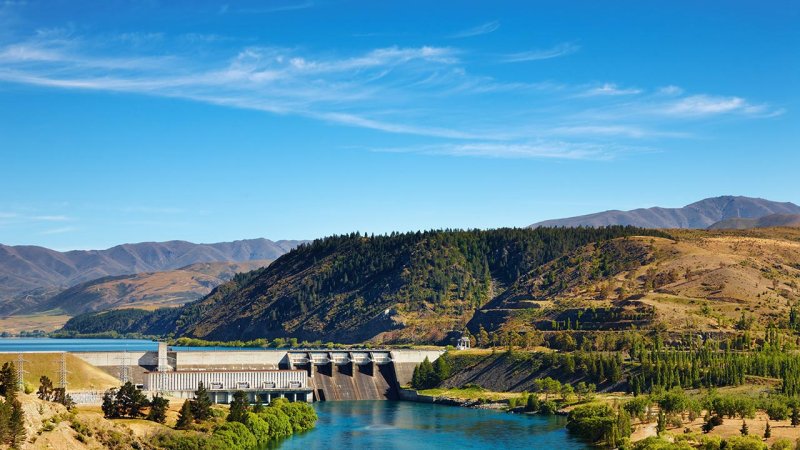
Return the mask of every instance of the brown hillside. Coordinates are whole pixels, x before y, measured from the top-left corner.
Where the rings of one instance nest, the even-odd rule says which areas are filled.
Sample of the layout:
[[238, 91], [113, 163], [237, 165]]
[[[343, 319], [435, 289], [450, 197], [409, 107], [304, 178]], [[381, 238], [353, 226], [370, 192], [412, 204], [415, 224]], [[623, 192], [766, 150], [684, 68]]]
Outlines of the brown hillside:
[[175, 307], [200, 298], [207, 294], [215, 287], [232, 278], [236, 273], [249, 271], [269, 265], [270, 260], [259, 260], [239, 263], [222, 262], [194, 264], [177, 270], [104, 278], [87, 282], [66, 290], [34, 308], [33, 312], [60, 311], [73, 315], [99, 310], [129, 308], [153, 309], [163, 307]]
[[537, 328], [541, 330], [560, 329], [622, 329], [660, 326], [669, 330], [731, 331], [742, 316], [752, 317], [756, 326], [786, 322], [789, 308], [800, 299], [800, 230], [783, 228], [740, 231], [669, 231], [677, 240], [658, 238], [628, 238], [586, 247], [546, 265], [519, 280], [506, 292], [483, 307], [470, 322], [470, 329], [477, 330], [481, 325], [488, 330]]

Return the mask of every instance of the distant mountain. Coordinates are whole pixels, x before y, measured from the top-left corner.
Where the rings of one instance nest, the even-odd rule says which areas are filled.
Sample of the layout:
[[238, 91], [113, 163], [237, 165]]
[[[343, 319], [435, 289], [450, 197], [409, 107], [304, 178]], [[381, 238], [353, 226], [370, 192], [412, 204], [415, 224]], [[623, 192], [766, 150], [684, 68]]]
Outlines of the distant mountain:
[[531, 227], [565, 227], [586, 226], [595, 227], [613, 225], [629, 225], [646, 228], [680, 228], [703, 229], [723, 220], [736, 218], [755, 219], [774, 214], [800, 214], [800, 206], [788, 202], [782, 203], [763, 199], [738, 196], [724, 196], [705, 199], [681, 208], [665, 208], [657, 207], [627, 211], [612, 210], [593, 214], [562, 219], [548, 220], [531, 225]]
[[745, 229], [775, 227], [800, 227], [800, 214], [773, 214], [755, 219], [743, 218], [739, 218], [727, 219], [713, 224], [707, 229]]
[[199, 263], [171, 271], [145, 273], [105, 277], [76, 285], [40, 303], [15, 312], [23, 314], [30, 314], [56, 310], [72, 315], [109, 309], [130, 308], [151, 308], [179, 306], [207, 295], [215, 287], [233, 278], [236, 273], [247, 272], [269, 265], [270, 260], [256, 260], [238, 263], [234, 262], [221, 262]]
[[240, 262], [258, 260], [273, 260], [297, 246], [303, 241], [271, 241], [264, 238], [211, 244], [196, 244], [184, 241], [152, 242], [119, 245], [105, 250], [76, 251], [60, 252], [37, 246], [7, 246], [0, 244], [0, 304], [13, 300], [23, 302], [31, 300], [29, 296], [40, 297], [52, 295], [54, 290], [59, 291], [92, 280], [104, 277], [171, 270], [202, 262]]

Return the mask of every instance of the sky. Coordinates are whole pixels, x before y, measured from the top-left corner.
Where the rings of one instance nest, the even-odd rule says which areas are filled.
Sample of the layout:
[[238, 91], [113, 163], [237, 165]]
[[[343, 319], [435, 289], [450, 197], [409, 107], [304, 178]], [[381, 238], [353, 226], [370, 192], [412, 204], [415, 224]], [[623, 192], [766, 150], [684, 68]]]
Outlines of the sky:
[[800, 3], [789, 1], [421, 1], [291, 0], [248, 2], [170, 1], [0, 0], [0, 244], [39, 245], [60, 250], [106, 248], [120, 243], [180, 239], [201, 243], [251, 238], [308, 239], [354, 231], [377, 233], [437, 228], [487, 228], [528, 225], [537, 221], [607, 210], [655, 206], [676, 207], [717, 195], [743, 195], [800, 203], [800, 116]]

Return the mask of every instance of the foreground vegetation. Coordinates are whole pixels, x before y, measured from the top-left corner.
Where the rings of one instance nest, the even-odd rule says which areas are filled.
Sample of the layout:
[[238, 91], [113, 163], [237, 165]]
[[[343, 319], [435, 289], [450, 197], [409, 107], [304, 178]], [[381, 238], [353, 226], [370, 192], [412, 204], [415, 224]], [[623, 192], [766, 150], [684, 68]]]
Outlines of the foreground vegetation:
[[[155, 449], [211, 449], [248, 450], [262, 447], [267, 444], [314, 428], [317, 417], [312, 405], [302, 402], [291, 403], [279, 397], [266, 406], [259, 403], [250, 406], [245, 391], [235, 392], [227, 414], [213, 406], [206, 388], [200, 383], [193, 399], [184, 401], [173, 430], [159, 432], [151, 444]], [[157, 396], [150, 400], [129, 382], [120, 388], [107, 391], [104, 397], [102, 409], [106, 418], [112, 419], [123, 418], [141, 418], [160, 423], [166, 423], [166, 413], [169, 403], [167, 399]]]

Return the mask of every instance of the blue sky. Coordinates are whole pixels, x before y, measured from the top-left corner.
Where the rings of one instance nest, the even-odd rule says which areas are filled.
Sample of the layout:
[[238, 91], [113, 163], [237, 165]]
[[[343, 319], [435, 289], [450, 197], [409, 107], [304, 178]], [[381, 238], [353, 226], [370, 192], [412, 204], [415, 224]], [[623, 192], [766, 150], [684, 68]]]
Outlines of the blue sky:
[[541, 220], [611, 209], [682, 205], [710, 196], [733, 194], [800, 202], [798, 112], [800, 105], [800, 7], [797, 2], [565, 1], [532, 2], [283, 0], [270, 2], [88, 1], [4, 0], [0, 10], [0, 243], [42, 245], [58, 249], [103, 248], [124, 242], [182, 239], [205, 243], [245, 238], [303, 239], [356, 230], [378, 233], [433, 228], [523, 226]]

